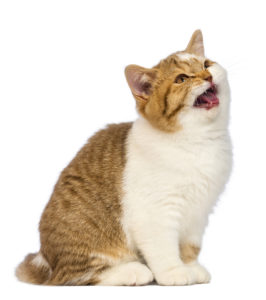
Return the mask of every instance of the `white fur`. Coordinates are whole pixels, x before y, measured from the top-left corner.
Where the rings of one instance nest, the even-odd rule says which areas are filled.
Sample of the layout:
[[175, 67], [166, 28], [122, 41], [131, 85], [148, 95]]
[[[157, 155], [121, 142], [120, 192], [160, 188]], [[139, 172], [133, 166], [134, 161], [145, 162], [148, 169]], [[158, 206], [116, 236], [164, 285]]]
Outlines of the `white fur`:
[[133, 285], [144, 285], [150, 283], [154, 278], [152, 273], [147, 266], [136, 261], [130, 262], [118, 265], [110, 268], [104, 272], [99, 277], [100, 281], [99, 285], [128, 285], [126, 286]]
[[204, 59], [201, 57], [197, 56], [197, 55], [184, 52], [183, 53], [177, 52], [176, 55], [180, 60], [190, 60], [191, 58]]
[[168, 133], [155, 129], [147, 120], [140, 118], [134, 123], [128, 138], [127, 153], [127, 161], [124, 173], [124, 189], [125, 193], [122, 203], [124, 211], [122, 225], [127, 237], [129, 246], [134, 252], [137, 248], [145, 259], [159, 284], [170, 285], [180, 285], [204, 282], [208, 282], [210, 278], [207, 271], [196, 263], [192, 266], [186, 265], [182, 262], [179, 256], [179, 243], [189, 243], [200, 247], [203, 234], [208, 221], [208, 216], [211, 211], [229, 176], [231, 168], [231, 144], [227, 129], [228, 123], [229, 89], [225, 72], [220, 65], [216, 64], [209, 68], [218, 87], [219, 106], [208, 110], [192, 107], [195, 98], [208, 88], [208, 82], [193, 90], [190, 96], [191, 107], [187, 107], [179, 117], [183, 129], [175, 133]]
[[40, 252], [32, 259], [31, 263], [35, 265], [37, 267], [45, 267], [50, 269], [50, 267], [48, 263], [41, 253]]

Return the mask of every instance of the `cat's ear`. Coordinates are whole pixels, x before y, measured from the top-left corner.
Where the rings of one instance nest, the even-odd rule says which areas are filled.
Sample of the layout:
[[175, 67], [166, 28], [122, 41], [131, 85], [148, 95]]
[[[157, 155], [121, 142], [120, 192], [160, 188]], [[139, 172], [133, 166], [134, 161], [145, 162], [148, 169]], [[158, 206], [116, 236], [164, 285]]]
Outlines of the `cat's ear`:
[[143, 102], [147, 102], [152, 92], [156, 77], [157, 77], [157, 71], [154, 69], [149, 69], [145, 68], [135, 65], [130, 65], [126, 67], [125, 71], [125, 75], [129, 86], [136, 100]]
[[193, 34], [191, 38], [185, 51], [189, 53], [194, 54], [200, 56], [204, 56], [204, 51], [203, 36], [201, 30], [196, 30]]

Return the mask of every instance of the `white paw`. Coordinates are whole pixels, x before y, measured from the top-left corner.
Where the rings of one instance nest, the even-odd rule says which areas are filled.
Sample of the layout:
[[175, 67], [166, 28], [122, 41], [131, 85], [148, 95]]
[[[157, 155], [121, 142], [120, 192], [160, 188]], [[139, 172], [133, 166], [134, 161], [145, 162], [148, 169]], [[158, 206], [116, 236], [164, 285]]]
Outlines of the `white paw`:
[[195, 281], [195, 283], [209, 283], [211, 279], [211, 278], [210, 274], [204, 267], [197, 263], [194, 263], [189, 266], [191, 269], [194, 275]]
[[158, 284], [163, 285], [190, 285], [200, 283], [206, 283], [210, 282], [211, 277], [208, 271], [198, 263], [193, 263], [195, 264], [187, 265], [183, 265], [164, 272], [155, 277]]
[[188, 285], [193, 284], [195, 283], [195, 279], [193, 270], [188, 266], [187, 265], [183, 265], [178, 267], [165, 271], [157, 275], [156, 277], [157, 284], [170, 286], [175, 285]]
[[153, 281], [154, 277], [152, 273], [148, 267], [143, 264], [139, 263], [135, 263], [135, 264], [130, 270], [130, 271], [125, 278], [124, 285], [133, 285], [131, 286], [140, 285], [145, 285]]
[[119, 286], [124, 285], [128, 286], [145, 285], [153, 281], [154, 277], [152, 273], [149, 268], [145, 265], [139, 262], [131, 262], [115, 266], [107, 270], [100, 275], [99, 281], [98, 285], [112, 285]]

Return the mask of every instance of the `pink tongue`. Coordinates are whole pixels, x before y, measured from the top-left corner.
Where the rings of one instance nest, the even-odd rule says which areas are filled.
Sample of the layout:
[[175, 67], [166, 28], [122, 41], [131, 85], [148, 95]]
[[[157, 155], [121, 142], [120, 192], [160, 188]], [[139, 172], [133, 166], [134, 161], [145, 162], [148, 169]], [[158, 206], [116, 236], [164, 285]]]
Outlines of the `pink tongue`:
[[219, 100], [214, 93], [208, 92], [206, 93], [208, 94], [204, 94], [200, 96], [201, 99], [209, 103], [211, 102], [212, 103], [218, 103], [219, 101]]

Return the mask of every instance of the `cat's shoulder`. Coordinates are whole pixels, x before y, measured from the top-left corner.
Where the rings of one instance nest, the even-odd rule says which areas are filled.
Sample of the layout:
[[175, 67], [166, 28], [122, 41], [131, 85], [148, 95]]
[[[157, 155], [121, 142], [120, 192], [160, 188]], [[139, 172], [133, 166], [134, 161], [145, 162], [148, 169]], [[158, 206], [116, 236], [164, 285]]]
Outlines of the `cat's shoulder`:
[[127, 135], [133, 124], [132, 122], [125, 122], [121, 123], [114, 123], [106, 125], [106, 127], [96, 132], [92, 137], [88, 139], [88, 141], [95, 140], [103, 138], [108, 138], [113, 139], [117, 137]]

